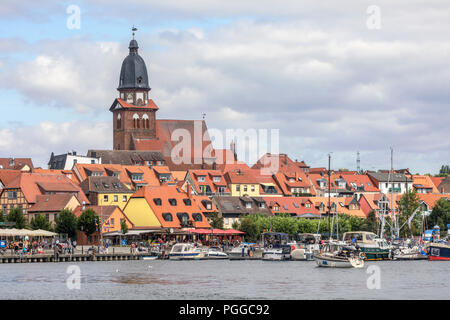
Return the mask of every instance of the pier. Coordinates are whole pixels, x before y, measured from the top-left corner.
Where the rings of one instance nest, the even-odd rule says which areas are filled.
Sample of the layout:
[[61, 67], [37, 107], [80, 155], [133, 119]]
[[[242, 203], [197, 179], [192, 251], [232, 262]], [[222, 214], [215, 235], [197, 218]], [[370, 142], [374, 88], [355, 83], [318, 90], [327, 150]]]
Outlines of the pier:
[[19, 255], [0, 255], [0, 264], [11, 263], [28, 263], [51, 262], [72, 262], [95, 261], [109, 261], [132, 260], [140, 260], [144, 256], [148, 256], [148, 253], [138, 253], [134, 254], [128, 253], [113, 253], [107, 254], [103, 253], [101, 254], [62, 254], [58, 255], [50, 254]]

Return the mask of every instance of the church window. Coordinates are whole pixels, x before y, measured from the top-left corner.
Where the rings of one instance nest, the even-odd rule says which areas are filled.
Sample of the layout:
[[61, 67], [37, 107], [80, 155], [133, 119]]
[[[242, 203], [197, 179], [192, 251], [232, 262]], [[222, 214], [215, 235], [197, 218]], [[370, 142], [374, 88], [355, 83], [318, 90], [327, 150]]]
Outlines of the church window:
[[149, 127], [149, 118], [147, 114], [144, 114], [142, 118], [143, 120], [143, 128], [144, 128], [148, 129]]
[[121, 129], [121, 116], [122, 115], [118, 114], [117, 119], [117, 129]]
[[140, 121], [139, 116], [136, 114], [133, 115], [133, 120], [134, 128], [138, 128], [140, 127], [140, 123], [139, 123]]

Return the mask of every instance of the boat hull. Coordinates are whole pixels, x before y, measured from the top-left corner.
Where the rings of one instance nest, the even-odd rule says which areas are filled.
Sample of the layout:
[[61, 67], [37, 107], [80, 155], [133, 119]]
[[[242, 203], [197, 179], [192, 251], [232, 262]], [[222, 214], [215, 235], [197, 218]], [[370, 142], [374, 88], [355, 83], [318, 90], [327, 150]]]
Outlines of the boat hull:
[[428, 248], [428, 260], [433, 261], [449, 261], [450, 259], [450, 246], [444, 245], [430, 245]]
[[389, 249], [385, 249], [366, 247], [360, 247], [361, 253], [363, 253], [364, 257], [363, 259], [366, 261], [373, 261], [390, 260], [390, 251]]
[[337, 258], [320, 255], [313, 255], [314, 259], [319, 267], [341, 268], [362, 268], [364, 265], [364, 261], [360, 259], [350, 258]]

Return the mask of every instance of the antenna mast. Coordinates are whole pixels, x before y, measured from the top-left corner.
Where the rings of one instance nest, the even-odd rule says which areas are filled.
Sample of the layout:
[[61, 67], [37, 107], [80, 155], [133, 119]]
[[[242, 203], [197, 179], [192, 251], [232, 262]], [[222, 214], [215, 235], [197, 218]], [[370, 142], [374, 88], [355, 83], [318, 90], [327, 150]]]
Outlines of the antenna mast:
[[358, 150], [357, 153], [357, 173], [359, 174], [361, 172], [360, 163], [360, 154]]

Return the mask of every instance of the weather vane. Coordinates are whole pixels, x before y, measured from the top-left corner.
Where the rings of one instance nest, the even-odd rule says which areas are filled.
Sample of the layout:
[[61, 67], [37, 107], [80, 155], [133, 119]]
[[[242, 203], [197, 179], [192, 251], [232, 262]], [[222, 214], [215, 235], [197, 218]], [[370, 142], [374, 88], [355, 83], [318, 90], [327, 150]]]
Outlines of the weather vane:
[[137, 28], [133, 27], [135, 26], [133, 25], [132, 30], [133, 32], [132, 33], [133, 39], [134, 41], [135, 31], [137, 31]]

